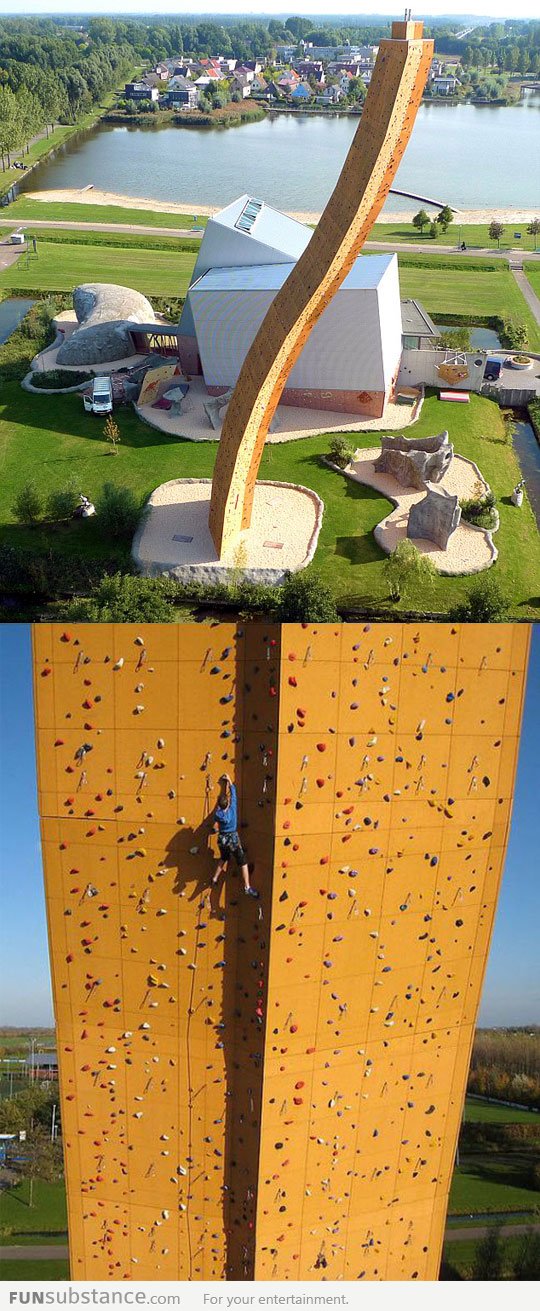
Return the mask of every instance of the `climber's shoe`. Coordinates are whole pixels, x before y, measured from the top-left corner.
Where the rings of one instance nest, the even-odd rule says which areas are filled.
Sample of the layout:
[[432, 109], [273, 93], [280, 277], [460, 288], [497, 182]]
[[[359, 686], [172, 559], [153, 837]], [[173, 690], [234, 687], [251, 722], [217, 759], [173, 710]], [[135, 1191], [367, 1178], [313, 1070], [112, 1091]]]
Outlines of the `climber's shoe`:
[[244, 889], [245, 895], [250, 896], [254, 898], [259, 899], [259, 892], [255, 889], [250, 886]]

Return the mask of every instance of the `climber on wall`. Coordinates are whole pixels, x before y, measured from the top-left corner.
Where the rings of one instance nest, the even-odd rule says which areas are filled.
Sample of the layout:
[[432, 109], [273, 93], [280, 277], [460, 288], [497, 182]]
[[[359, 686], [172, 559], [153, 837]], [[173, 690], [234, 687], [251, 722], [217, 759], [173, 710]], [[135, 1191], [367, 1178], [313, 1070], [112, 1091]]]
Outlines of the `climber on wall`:
[[213, 887], [217, 885], [222, 874], [226, 873], [230, 858], [234, 857], [243, 879], [245, 894], [255, 898], [259, 897], [258, 891], [251, 887], [247, 862], [238, 832], [238, 809], [236, 788], [228, 774], [224, 774], [219, 778], [220, 791], [213, 815], [218, 827], [218, 842], [220, 857], [212, 882]]

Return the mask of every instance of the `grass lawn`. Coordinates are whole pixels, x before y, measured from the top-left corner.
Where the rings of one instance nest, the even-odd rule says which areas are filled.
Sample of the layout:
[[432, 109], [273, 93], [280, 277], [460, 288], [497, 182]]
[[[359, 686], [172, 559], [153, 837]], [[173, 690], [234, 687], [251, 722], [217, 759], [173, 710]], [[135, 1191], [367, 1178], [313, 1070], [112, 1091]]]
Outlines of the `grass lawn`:
[[442, 263], [440, 268], [422, 267], [420, 258], [416, 267], [400, 266], [400, 284], [402, 297], [408, 297], [420, 300], [435, 322], [444, 322], [445, 313], [456, 315], [477, 313], [483, 316], [511, 317], [524, 322], [527, 327], [529, 347], [540, 350], [540, 328], [536, 321], [510, 271], [503, 267], [495, 272], [483, 272], [467, 269], [465, 265], [463, 270], [448, 270]]
[[68, 1259], [50, 1260], [28, 1260], [20, 1259], [2, 1261], [0, 1265], [0, 1275], [3, 1282], [33, 1281], [40, 1282], [46, 1282], [69, 1281], [70, 1276]]
[[526, 261], [524, 264], [524, 271], [533, 289], [538, 296], [540, 296], [540, 260], [536, 263]]
[[24, 256], [0, 275], [0, 287], [49, 291], [72, 291], [77, 284], [99, 280], [127, 285], [148, 295], [178, 296], [186, 294], [196, 256], [193, 252], [125, 248], [49, 242], [40, 238], [37, 257], [31, 257], [27, 268]]
[[521, 1156], [517, 1153], [506, 1156], [501, 1154], [472, 1156], [455, 1169], [450, 1194], [449, 1213], [453, 1215], [490, 1212], [522, 1211], [530, 1213], [540, 1205], [540, 1192], [524, 1185], [531, 1162], [531, 1157]]
[[475, 1100], [467, 1097], [465, 1108], [464, 1122], [475, 1123], [535, 1123], [538, 1127], [540, 1134], [540, 1114], [528, 1109], [523, 1110]]
[[0, 1196], [0, 1231], [3, 1236], [4, 1245], [17, 1244], [17, 1234], [24, 1233], [39, 1235], [35, 1242], [46, 1243], [45, 1235], [56, 1233], [65, 1234], [67, 1227], [67, 1219], [64, 1181], [47, 1182], [39, 1179], [34, 1182], [34, 1204], [31, 1209], [28, 1204], [29, 1190], [29, 1180], [23, 1180], [13, 1188], [2, 1192]]
[[[97, 501], [104, 481], [112, 481], [131, 487], [142, 503], [159, 483], [175, 477], [207, 477], [212, 475], [216, 449], [214, 442], [196, 443], [171, 438], [141, 423], [131, 410], [117, 412], [122, 442], [117, 456], [111, 457], [102, 436], [102, 423], [84, 412], [79, 396], [33, 396], [14, 383], [5, 383], [0, 394], [0, 465], [4, 471], [0, 489], [0, 540], [42, 554], [50, 545], [68, 555], [102, 560], [114, 554], [109, 541], [103, 539], [98, 517], [63, 527], [23, 528], [16, 523], [11, 509], [19, 489], [29, 481], [37, 481], [45, 496], [76, 474], [82, 492]], [[326, 507], [314, 564], [337, 597], [384, 604], [389, 594], [382, 567], [385, 557], [373, 538], [373, 528], [388, 512], [388, 501], [374, 490], [355, 484], [321, 465], [318, 457], [328, 451], [328, 438], [322, 436], [266, 447], [259, 477], [298, 482], [313, 488], [322, 498]], [[420, 438], [448, 428], [456, 450], [476, 460], [498, 499], [502, 524], [496, 538], [500, 557], [492, 571], [511, 600], [513, 614], [521, 619], [540, 616], [540, 557], [535, 520], [527, 501], [519, 512], [510, 504], [509, 495], [519, 476], [517, 461], [507, 440], [498, 406], [475, 395], [467, 407], [450, 407], [430, 395], [413, 432]], [[427, 611], [446, 611], [467, 595], [475, 579], [439, 577], [425, 602]], [[352, 434], [356, 444], [374, 445], [377, 436]]]
[[[477, 249], [497, 250], [497, 243], [489, 238], [489, 224], [451, 224], [444, 234], [439, 228], [437, 238], [432, 238], [429, 234], [429, 229], [425, 227], [423, 235], [410, 223], [400, 224], [389, 222], [375, 223], [370, 239], [392, 243], [410, 243], [421, 244], [428, 251], [441, 245], [457, 248], [460, 241], [465, 241], [468, 250]], [[532, 252], [535, 248], [533, 235], [527, 233], [527, 224], [504, 224], [504, 231], [500, 244], [501, 251], [517, 247]], [[521, 240], [514, 240], [514, 232], [521, 232]]]
[[[102, 205], [96, 204], [49, 202], [33, 200], [25, 196], [20, 196], [6, 212], [15, 224], [30, 218], [38, 219], [80, 222], [86, 223], [135, 225], [162, 228], [175, 228], [184, 229], [193, 227], [194, 214], [165, 213], [149, 209], [129, 208], [116, 205]], [[200, 218], [201, 226], [206, 224], [207, 218]]]
[[[470, 1280], [479, 1239], [467, 1241], [463, 1240], [445, 1242], [443, 1253], [443, 1261], [458, 1271], [462, 1278]], [[511, 1278], [513, 1270], [513, 1264], [518, 1254], [522, 1240], [521, 1235], [515, 1238], [507, 1237], [501, 1238], [501, 1250], [503, 1262], [503, 1277]]]

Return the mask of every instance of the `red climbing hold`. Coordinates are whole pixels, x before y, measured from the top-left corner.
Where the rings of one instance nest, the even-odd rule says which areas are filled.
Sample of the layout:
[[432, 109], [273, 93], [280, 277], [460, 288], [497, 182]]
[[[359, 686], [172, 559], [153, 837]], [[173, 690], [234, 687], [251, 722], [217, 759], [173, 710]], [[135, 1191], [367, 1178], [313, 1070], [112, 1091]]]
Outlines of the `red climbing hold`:
[[323, 742], [319, 742], [321, 743], [317, 743], [317, 750], [321, 753], [323, 753], [326, 749], [327, 744]]

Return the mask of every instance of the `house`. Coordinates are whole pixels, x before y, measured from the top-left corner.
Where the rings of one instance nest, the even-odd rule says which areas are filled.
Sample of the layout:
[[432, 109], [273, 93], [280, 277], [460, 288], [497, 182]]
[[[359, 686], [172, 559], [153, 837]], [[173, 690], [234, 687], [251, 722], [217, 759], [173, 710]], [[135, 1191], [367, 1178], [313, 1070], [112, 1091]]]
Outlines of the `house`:
[[353, 74], [348, 71], [342, 71], [339, 77], [338, 85], [339, 85], [344, 95], [347, 95], [350, 89], [350, 86], [353, 80]]
[[267, 86], [267, 96], [269, 100], [276, 101], [283, 101], [284, 97], [284, 90], [278, 86], [275, 81], [271, 80]]
[[261, 74], [255, 74], [251, 85], [252, 93], [262, 95], [266, 94], [268, 87], [266, 80]]
[[440, 333], [434, 323], [421, 304], [413, 299], [401, 300], [402, 342], [404, 349], [420, 349], [433, 348], [435, 342], [440, 337]]
[[254, 81], [255, 74], [252, 68], [250, 68], [248, 64], [238, 62], [234, 73], [245, 78], [246, 82], [251, 83]]
[[456, 94], [457, 88], [462, 84], [456, 77], [450, 76], [434, 77], [431, 83], [431, 88], [434, 94], [444, 96]]
[[306, 82], [300, 82], [291, 89], [291, 100], [298, 101], [307, 101], [312, 98], [313, 93], [311, 87]]
[[279, 79], [277, 84], [284, 92], [289, 93], [300, 81], [299, 75], [293, 70], [287, 70]]
[[170, 108], [180, 107], [190, 109], [197, 109], [199, 101], [199, 92], [197, 87], [192, 80], [184, 77], [175, 76], [170, 79], [168, 87], [162, 98], [164, 103]]
[[262, 73], [265, 66], [265, 62], [258, 59], [250, 60], [243, 61], [243, 68], [250, 71], [255, 75]]
[[172, 76], [178, 76], [191, 79], [193, 75], [193, 65], [191, 61], [189, 63], [179, 64], [174, 64], [171, 70]]
[[289, 63], [296, 53], [298, 48], [297, 44], [285, 45], [279, 44], [276, 49], [276, 55], [279, 62], [284, 63]]
[[249, 81], [244, 73], [235, 73], [231, 81], [231, 89], [233, 93], [238, 93], [244, 99], [250, 97], [252, 89], [252, 83]]
[[195, 79], [195, 86], [202, 90], [206, 89], [209, 85], [217, 85], [222, 79], [221, 73], [218, 74], [213, 68], [207, 68], [199, 77]]
[[126, 100], [139, 101], [144, 101], [149, 100], [157, 103], [159, 96], [157, 87], [148, 86], [144, 81], [126, 83], [124, 89], [124, 96]]
[[294, 65], [295, 69], [302, 78], [314, 77], [321, 73], [324, 79], [324, 71], [322, 62], [317, 60], [308, 60], [305, 59], [296, 61]]
[[167, 65], [163, 63], [157, 63], [153, 71], [160, 81], [168, 81], [170, 75], [170, 71]]
[[316, 101], [324, 106], [328, 106], [333, 104], [337, 104], [343, 98], [344, 94], [342, 88], [338, 85], [331, 85], [326, 87], [322, 93], [316, 96]]
[[[182, 367], [190, 373], [202, 372], [210, 394], [221, 394], [235, 383], [245, 356], [272, 301], [312, 238], [311, 229], [248, 195], [243, 195], [207, 222], [179, 326], [178, 345]], [[287, 404], [381, 417], [386, 400], [392, 395], [402, 353], [398, 268], [395, 253], [360, 256], [311, 332], [288, 378], [283, 400]]]

